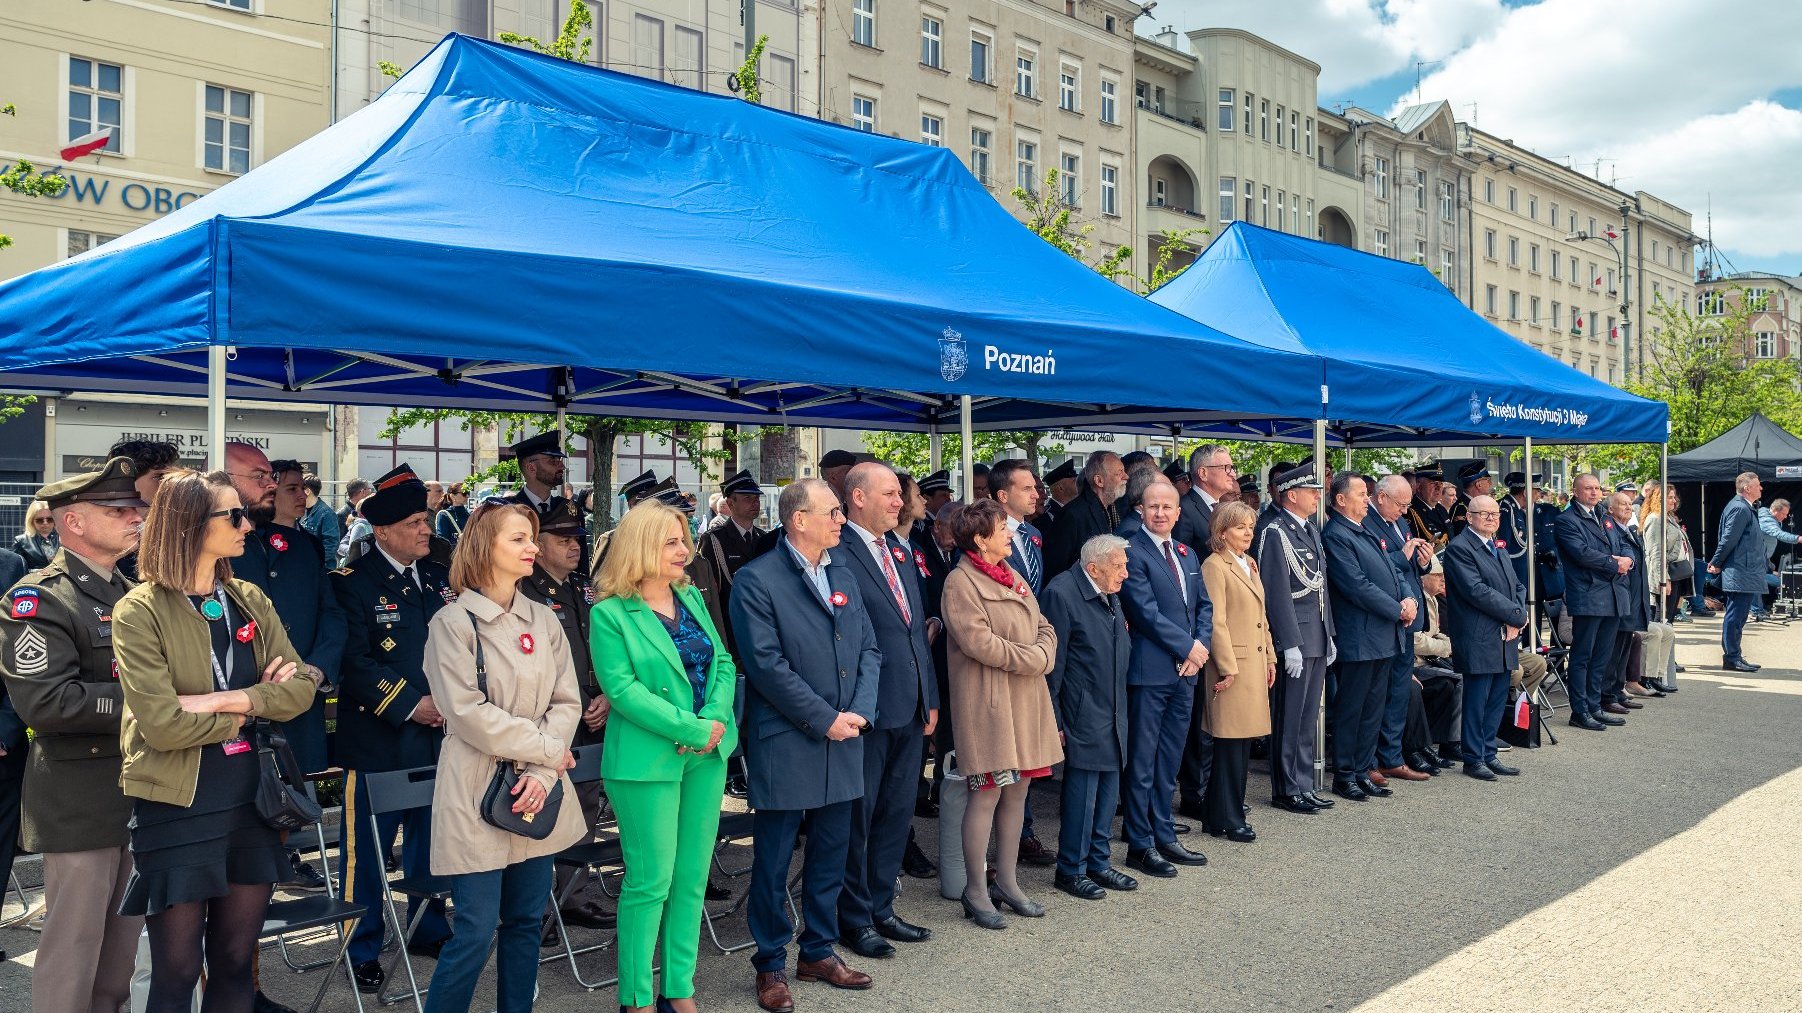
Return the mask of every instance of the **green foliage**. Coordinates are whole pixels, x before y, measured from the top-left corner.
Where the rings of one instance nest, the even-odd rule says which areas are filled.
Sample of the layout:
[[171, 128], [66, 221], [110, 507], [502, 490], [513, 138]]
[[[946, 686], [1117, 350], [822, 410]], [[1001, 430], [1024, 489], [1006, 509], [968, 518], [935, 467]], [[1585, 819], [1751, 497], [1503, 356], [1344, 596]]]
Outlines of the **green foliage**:
[[[1047, 172], [1041, 194], [1037, 194], [1017, 185], [1010, 193], [1027, 213], [1026, 226], [1055, 248], [1079, 261], [1084, 261], [1092, 243], [1090, 236], [1096, 226], [1092, 222], [1076, 227], [1072, 226], [1073, 207], [1065, 202], [1059, 182], [1061, 175], [1059, 168], [1051, 168]], [[1131, 247], [1122, 245], [1091, 265], [1099, 273], [1112, 280], [1127, 271], [1123, 266], [1132, 256]]]
[[[862, 441], [867, 451], [898, 470], [907, 472], [918, 479], [930, 472], [930, 440], [928, 434], [896, 432], [863, 432]], [[1063, 444], [1044, 444], [1044, 432], [1014, 431], [974, 433], [974, 460], [981, 462], [991, 462], [1012, 457], [1027, 457], [1034, 461], [1035, 468], [1042, 469], [1047, 457], [1064, 453]], [[945, 468], [956, 468], [961, 458], [961, 434], [942, 435], [942, 461]]]
[[758, 69], [759, 62], [769, 40], [768, 35], [759, 35], [741, 67], [735, 73], [739, 93], [744, 99], [753, 103], [761, 103], [761, 85]]
[[[1270, 442], [1198, 440], [1179, 444], [1179, 455], [1186, 465], [1189, 455], [1198, 447], [1211, 441], [1228, 449], [1239, 475], [1256, 475], [1260, 489], [1264, 489], [1269, 468], [1278, 461], [1295, 462], [1313, 454], [1312, 444], [1286, 444]], [[1414, 464], [1415, 456], [1411, 451], [1391, 448], [1373, 448], [1352, 450], [1351, 468], [1358, 473], [1379, 476], [1401, 472]], [[1327, 455], [1333, 471], [1342, 471], [1346, 469], [1345, 452], [1328, 446]]]
[[1171, 270], [1170, 265], [1175, 256], [1181, 253], [1189, 252], [1188, 241], [1191, 237], [1209, 235], [1211, 230], [1199, 227], [1179, 230], [1165, 236], [1159, 246], [1150, 272], [1140, 281], [1143, 293], [1148, 295], [1181, 274], [1188, 266]]
[[593, 36], [582, 37], [582, 33], [594, 26], [590, 8], [581, 0], [572, 0], [571, 7], [557, 38], [546, 44], [535, 38], [510, 32], [501, 32], [499, 38], [503, 43], [527, 47], [545, 55], [580, 63], [588, 63], [593, 45]]
[[398, 79], [404, 74], [405, 69], [395, 62], [386, 60], [381, 60], [377, 62], [377, 68], [383, 75], [392, 79]]

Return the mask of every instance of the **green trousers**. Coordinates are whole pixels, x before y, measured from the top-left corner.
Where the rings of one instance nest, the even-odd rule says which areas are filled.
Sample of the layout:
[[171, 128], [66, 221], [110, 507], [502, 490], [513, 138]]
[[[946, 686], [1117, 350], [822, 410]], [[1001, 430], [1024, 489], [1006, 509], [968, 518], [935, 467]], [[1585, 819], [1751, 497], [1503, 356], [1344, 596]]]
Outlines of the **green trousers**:
[[725, 780], [725, 758], [718, 753], [687, 756], [684, 777], [679, 781], [606, 780], [606, 793], [616, 813], [625, 873], [617, 906], [619, 1003], [632, 1007], [653, 1005], [658, 994], [653, 981], [653, 966], [659, 942], [663, 949], [662, 994], [665, 998], [692, 998], [701, 920], [710, 865], [716, 842]]

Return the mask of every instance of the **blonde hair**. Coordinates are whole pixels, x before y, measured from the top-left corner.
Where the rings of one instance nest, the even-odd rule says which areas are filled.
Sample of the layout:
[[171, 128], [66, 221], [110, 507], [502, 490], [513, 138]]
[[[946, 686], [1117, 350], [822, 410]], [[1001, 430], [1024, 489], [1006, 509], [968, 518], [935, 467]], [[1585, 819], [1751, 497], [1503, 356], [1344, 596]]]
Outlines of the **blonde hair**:
[[1664, 511], [1664, 488], [1661, 484], [1647, 490], [1640, 508], [1639, 517], [1639, 522], [1643, 533], [1648, 518], [1652, 515], [1657, 514], [1662, 515]]
[[527, 520], [532, 537], [536, 540], [538, 529], [538, 517], [532, 509], [520, 503], [484, 503], [471, 514], [453, 551], [449, 575], [452, 588], [460, 593], [471, 588], [481, 588], [488, 584], [493, 572], [496, 539], [501, 526], [507, 517], [518, 515]]
[[[693, 546], [686, 517], [679, 511], [654, 499], [646, 499], [629, 509], [612, 533], [595, 583], [601, 597], [628, 597], [638, 595], [640, 582], [662, 571], [662, 546], [671, 525], [676, 528], [692, 556]], [[686, 576], [672, 583], [677, 587], [686, 586], [688, 582]]]
[[1210, 526], [1210, 548], [1216, 552], [1225, 552], [1224, 535], [1226, 531], [1248, 521], [1255, 526], [1256, 520], [1256, 510], [1241, 501], [1231, 501], [1220, 505], [1213, 514]]
[[32, 501], [28, 507], [25, 514], [27, 533], [30, 533], [30, 526], [34, 518], [40, 513], [49, 514], [54, 521], [54, 512], [45, 500], [39, 499]]
[[[204, 544], [220, 490], [233, 488], [230, 478], [225, 472], [202, 473], [178, 468], [164, 475], [157, 495], [145, 518], [138, 551], [138, 568], [141, 579], [157, 586], [186, 593]], [[233, 578], [229, 561], [222, 557], [215, 563], [215, 576], [222, 583]]]

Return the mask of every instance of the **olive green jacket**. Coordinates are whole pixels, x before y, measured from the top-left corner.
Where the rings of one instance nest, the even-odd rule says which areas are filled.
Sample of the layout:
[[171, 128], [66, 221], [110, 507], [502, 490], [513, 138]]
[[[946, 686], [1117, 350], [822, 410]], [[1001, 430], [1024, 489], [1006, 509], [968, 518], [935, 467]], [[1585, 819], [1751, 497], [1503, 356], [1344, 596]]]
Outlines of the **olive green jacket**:
[[[239, 736], [239, 723], [235, 715], [190, 713], [181, 709], [179, 696], [213, 692], [210, 622], [196, 612], [183, 593], [144, 582], [121, 598], [114, 613], [114, 646], [125, 705], [121, 734], [122, 767], [121, 785], [127, 796], [185, 806], [193, 803], [202, 748]], [[305, 664], [292, 645], [272, 604], [258, 588], [235, 578], [225, 586], [236, 616], [254, 622], [252, 642], [259, 674], [276, 657]], [[283, 683], [260, 682], [245, 690], [252, 700], [255, 717], [286, 722], [310, 708], [317, 686], [311, 677], [299, 674]]]

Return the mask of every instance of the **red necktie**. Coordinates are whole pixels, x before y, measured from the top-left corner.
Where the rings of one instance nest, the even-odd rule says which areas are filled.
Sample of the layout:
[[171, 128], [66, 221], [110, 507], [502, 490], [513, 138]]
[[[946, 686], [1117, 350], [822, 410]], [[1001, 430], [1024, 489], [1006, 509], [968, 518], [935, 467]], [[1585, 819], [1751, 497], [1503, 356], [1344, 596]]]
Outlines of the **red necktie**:
[[1186, 601], [1186, 591], [1180, 569], [1172, 552], [1170, 540], [1166, 539], [1162, 541], [1163, 552], [1179, 591], [1179, 595]]
[[911, 614], [888, 548], [881, 538], [873, 538], [872, 542], [882, 563], [883, 571], [905, 624], [911, 625]]

